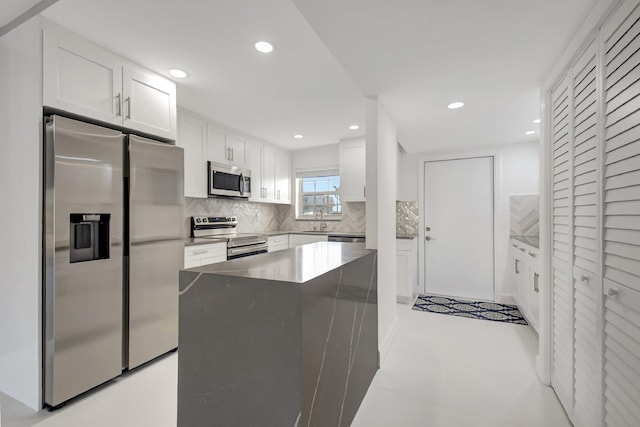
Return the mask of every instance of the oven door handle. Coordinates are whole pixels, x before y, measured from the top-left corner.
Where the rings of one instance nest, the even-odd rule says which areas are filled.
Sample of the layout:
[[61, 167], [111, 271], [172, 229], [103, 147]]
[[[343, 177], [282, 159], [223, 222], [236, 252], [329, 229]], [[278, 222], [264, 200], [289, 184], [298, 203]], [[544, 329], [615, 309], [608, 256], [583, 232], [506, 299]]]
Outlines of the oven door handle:
[[268, 248], [268, 244], [264, 243], [257, 244], [227, 249], [227, 256], [229, 257], [253, 252], [262, 251], [266, 251]]

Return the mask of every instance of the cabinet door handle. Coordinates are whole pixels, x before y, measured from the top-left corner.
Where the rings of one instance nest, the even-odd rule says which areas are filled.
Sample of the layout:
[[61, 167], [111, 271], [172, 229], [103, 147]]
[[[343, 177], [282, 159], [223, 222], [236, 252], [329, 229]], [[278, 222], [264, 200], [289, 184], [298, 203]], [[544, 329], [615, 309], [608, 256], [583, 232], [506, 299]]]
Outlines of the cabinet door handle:
[[518, 248], [520, 251], [524, 253], [525, 251], [525, 249], [523, 248]]
[[528, 251], [528, 253], [531, 257], [536, 258], [537, 256], [538, 255], [534, 252], [530, 251]]
[[127, 114], [126, 119], [131, 119], [131, 97], [127, 97], [125, 101], [127, 104]]
[[617, 289], [615, 288], [609, 288], [607, 292], [607, 296], [612, 297], [616, 297], [618, 294], [619, 293]]
[[193, 253], [194, 255], [203, 254], [208, 252], [208, 250], [200, 250], [198, 251], [194, 251]]
[[280, 191], [278, 188], [277, 193], [277, 200], [280, 200]]
[[521, 273], [520, 272], [518, 268], [519, 264], [519, 260], [516, 259], [515, 262], [515, 273], [517, 274]]
[[517, 248], [519, 247], [515, 244], [513, 244], [511, 245], [515, 248]]
[[122, 104], [121, 93], [118, 93], [116, 96], [116, 115], [117, 117], [121, 117], [122, 113]]
[[231, 159], [229, 160], [233, 161], [234, 159], [234, 149], [232, 148], [230, 148]]
[[534, 292], [539, 293], [539, 275], [538, 273], [534, 273]]

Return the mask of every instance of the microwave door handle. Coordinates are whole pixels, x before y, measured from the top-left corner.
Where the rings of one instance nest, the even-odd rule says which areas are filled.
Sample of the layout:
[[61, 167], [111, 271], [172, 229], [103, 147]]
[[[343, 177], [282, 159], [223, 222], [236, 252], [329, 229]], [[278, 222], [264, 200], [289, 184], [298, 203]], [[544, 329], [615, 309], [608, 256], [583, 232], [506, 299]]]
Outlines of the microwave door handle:
[[245, 186], [244, 183], [244, 178], [242, 172], [239, 176], [239, 191], [240, 195], [244, 195]]

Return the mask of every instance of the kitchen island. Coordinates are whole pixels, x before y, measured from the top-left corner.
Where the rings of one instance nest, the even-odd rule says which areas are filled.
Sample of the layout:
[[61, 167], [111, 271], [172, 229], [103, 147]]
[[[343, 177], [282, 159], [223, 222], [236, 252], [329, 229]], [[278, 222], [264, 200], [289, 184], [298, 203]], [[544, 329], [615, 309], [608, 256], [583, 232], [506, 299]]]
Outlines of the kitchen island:
[[178, 402], [178, 427], [211, 426], [349, 426], [378, 367], [377, 316], [377, 254], [360, 244], [319, 242], [281, 251], [183, 270], [180, 274], [180, 312]]

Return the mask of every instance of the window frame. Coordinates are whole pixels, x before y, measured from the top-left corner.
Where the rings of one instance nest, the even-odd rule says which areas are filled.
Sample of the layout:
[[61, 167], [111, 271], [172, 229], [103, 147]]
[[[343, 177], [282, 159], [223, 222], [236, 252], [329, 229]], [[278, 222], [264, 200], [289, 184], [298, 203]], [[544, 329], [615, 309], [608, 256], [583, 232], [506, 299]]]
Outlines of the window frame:
[[[337, 205], [340, 206], [340, 213], [336, 214], [326, 213], [322, 216], [324, 221], [340, 221], [342, 218], [343, 203], [341, 199], [341, 177], [338, 170], [331, 170], [323, 169], [321, 170], [309, 170], [302, 172], [297, 172], [295, 177], [296, 183], [296, 192], [295, 219], [302, 221], [319, 221], [321, 216], [316, 213], [313, 215], [303, 214], [305, 196], [314, 196], [314, 208], [315, 206], [315, 196], [322, 195], [335, 195], [337, 200]], [[338, 177], [340, 185], [338, 190], [334, 190], [307, 192], [303, 192], [303, 182], [304, 178], [318, 178], [321, 177]], [[318, 212], [315, 208], [313, 212]]]

